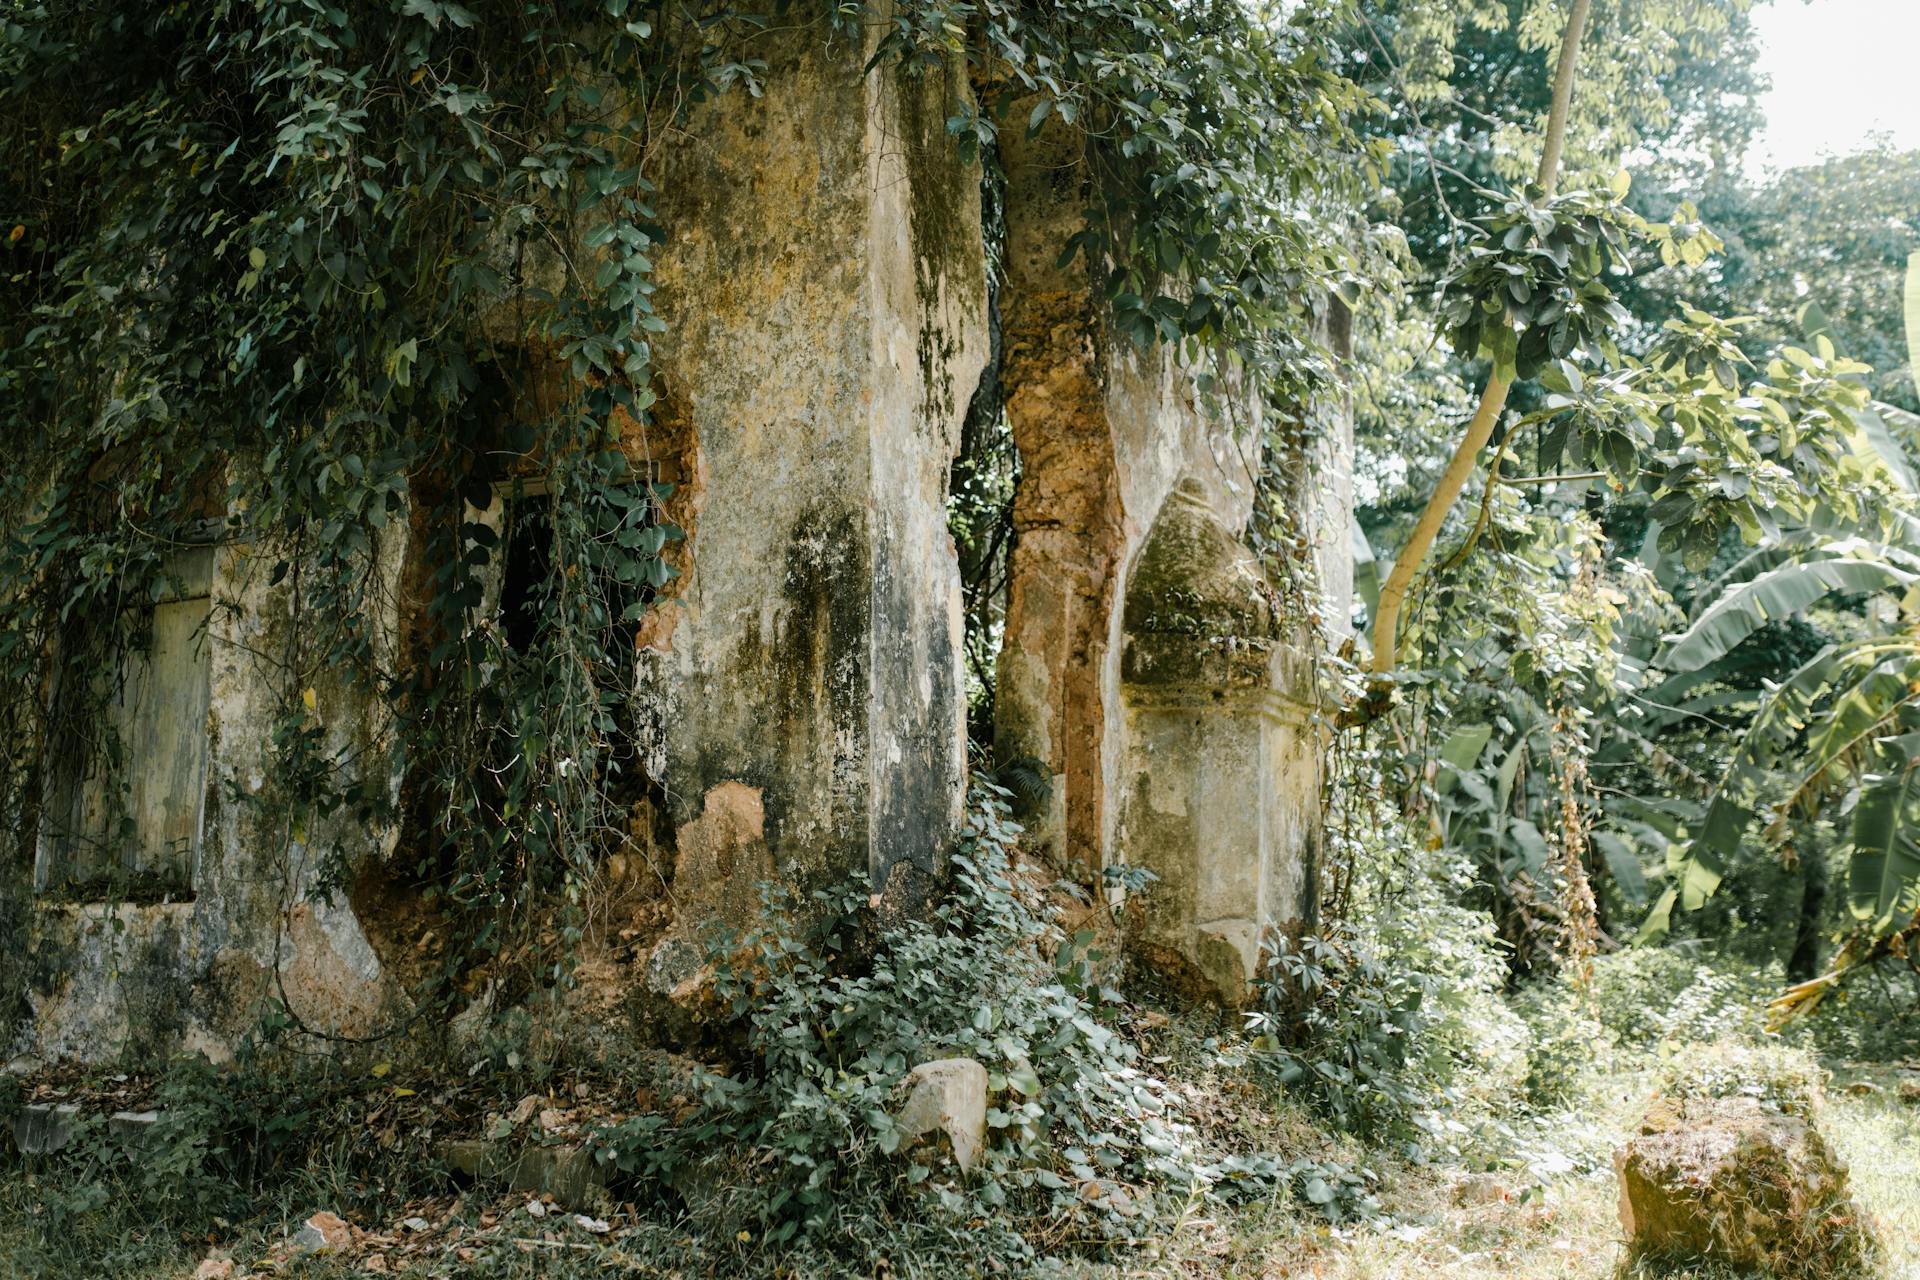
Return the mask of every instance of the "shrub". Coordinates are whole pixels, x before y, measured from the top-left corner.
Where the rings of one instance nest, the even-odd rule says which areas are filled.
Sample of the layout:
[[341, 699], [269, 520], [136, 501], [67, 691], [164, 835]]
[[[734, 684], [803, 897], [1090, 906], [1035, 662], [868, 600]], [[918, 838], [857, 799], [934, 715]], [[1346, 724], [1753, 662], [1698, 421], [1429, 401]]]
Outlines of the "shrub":
[[[827, 1227], [853, 1198], [881, 1199], [925, 1183], [926, 1201], [974, 1218], [1050, 1212], [1081, 1221], [1110, 1217], [1092, 1190], [1112, 1184], [1187, 1185], [1194, 1181], [1176, 1111], [1161, 1082], [1141, 1069], [1132, 1045], [1111, 1026], [1101, 996], [1083, 982], [1083, 953], [1059, 970], [1046, 957], [1067, 952], [1037, 891], [1016, 873], [1008, 849], [1018, 834], [1003, 791], [978, 791], [953, 863], [955, 883], [928, 919], [893, 928], [862, 954], [872, 931], [865, 885], [815, 893], [801, 912], [789, 896], [770, 892], [759, 928], [742, 939], [717, 939], [710, 950], [720, 992], [745, 1027], [746, 1059], [731, 1076], [705, 1075], [702, 1111], [694, 1123], [668, 1131], [656, 1116], [606, 1131], [601, 1158], [687, 1191], [712, 1178], [710, 1151], [742, 1152], [753, 1167], [751, 1182], [732, 1198], [729, 1213], [746, 1215], [775, 1243]], [[970, 1181], [937, 1173], [926, 1163], [888, 1160], [902, 1141], [893, 1119], [900, 1082], [921, 1061], [970, 1056], [987, 1067], [991, 1100], [986, 1157]]]
[[1776, 992], [1749, 969], [1737, 972], [1701, 961], [1691, 948], [1683, 946], [1655, 947], [1636, 946], [1594, 959], [1591, 994], [1593, 1015], [1620, 1046], [1645, 1047], [1668, 1041], [1693, 1042], [1717, 1039], [1724, 1034], [1758, 1034], [1765, 1000]]
[[1676, 1099], [1751, 1096], [1773, 1110], [1810, 1118], [1823, 1101], [1825, 1073], [1808, 1051], [1773, 1040], [1757, 1040], [1731, 1036], [1665, 1051], [1655, 1076], [1660, 1093]]
[[54, 1200], [55, 1215], [91, 1213], [109, 1202], [187, 1231], [201, 1231], [218, 1216], [237, 1216], [246, 1209], [246, 1197], [268, 1176], [283, 1172], [302, 1144], [307, 1116], [302, 1089], [280, 1075], [270, 1076], [247, 1065], [221, 1069], [196, 1056], [169, 1060], [154, 1088], [156, 1121], [137, 1130], [116, 1130], [101, 1112], [86, 1112], [74, 1120], [72, 1137], [59, 1153], [45, 1160], [63, 1191]]
[[[875, 936], [866, 886], [852, 883], [805, 900], [769, 890], [760, 925], [744, 938], [716, 938], [709, 951], [719, 990], [744, 1029], [744, 1052], [727, 1074], [701, 1073], [698, 1114], [678, 1124], [651, 1115], [608, 1127], [599, 1133], [598, 1156], [646, 1188], [673, 1192], [701, 1217], [770, 1244], [845, 1249], [874, 1221], [912, 1222], [914, 1231], [963, 1235], [971, 1252], [1032, 1253], [1023, 1232], [1087, 1246], [1134, 1235], [1159, 1203], [1289, 1191], [1334, 1218], [1371, 1211], [1370, 1174], [1266, 1152], [1219, 1153], [1203, 1150], [1174, 1093], [1147, 1068], [1118, 1023], [1118, 994], [1097, 986], [1101, 955], [1065, 938], [1041, 890], [1015, 865], [1008, 793], [984, 784], [975, 793], [947, 892], [929, 915]], [[972, 1057], [988, 1071], [987, 1150], [973, 1173], [963, 1176], [949, 1163], [899, 1158], [898, 1087], [915, 1065], [946, 1057]]]
[[1512, 997], [1512, 1006], [1528, 1026], [1529, 1036], [1523, 1088], [1527, 1102], [1538, 1107], [1565, 1107], [1578, 1095], [1583, 1073], [1606, 1068], [1616, 1051], [1611, 1033], [1592, 1013], [1589, 1002], [1567, 985], [1553, 978], [1528, 983]]
[[1499, 996], [1507, 968], [1491, 917], [1458, 904], [1471, 882], [1471, 863], [1451, 850], [1428, 847], [1400, 827], [1354, 840], [1347, 854], [1374, 871], [1350, 918], [1295, 941], [1271, 938], [1258, 1007], [1249, 1017], [1260, 1064], [1336, 1124], [1361, 1136], [1394, 1136], [1419, 1146], [1434, 1132], [1433, 1113], [1441, 1108], [1470, 1115], [1495, 1109], [1518, 1083], [1525, 1065], [1526, 1028]]

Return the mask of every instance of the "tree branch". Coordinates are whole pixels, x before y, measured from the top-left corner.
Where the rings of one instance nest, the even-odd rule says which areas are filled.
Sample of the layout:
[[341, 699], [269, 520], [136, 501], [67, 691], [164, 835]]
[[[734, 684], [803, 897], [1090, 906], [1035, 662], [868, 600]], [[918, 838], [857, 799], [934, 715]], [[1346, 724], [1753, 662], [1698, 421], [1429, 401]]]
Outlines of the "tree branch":
[[[1496, 371], [1490, 374], [1474, 417], [1380, 591], [1378, 614], [1374, 624], [1372, 672], [1380, 675], [1396, 666], [1399, 650], [1398, 624], [1402, 605], [1447, 515], [1472, 474], [1479, 451], [1485, 447], [1506, 404], [1511, 384]], [[1550, 197], [1556, 188], [1572, 95], [1575, 63], [1591, 0], [1572, 0], [1556, 67], [1552, 103], [1538, 175], [1538, 186]]]

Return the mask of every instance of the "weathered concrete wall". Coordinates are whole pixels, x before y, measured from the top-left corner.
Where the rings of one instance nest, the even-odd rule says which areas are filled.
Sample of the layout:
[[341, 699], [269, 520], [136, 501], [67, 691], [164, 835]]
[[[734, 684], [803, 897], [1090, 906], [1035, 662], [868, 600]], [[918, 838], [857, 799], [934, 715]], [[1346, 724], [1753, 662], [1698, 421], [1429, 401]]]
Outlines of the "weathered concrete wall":
[[[325, 863], [378, 857], [391, 847], [391, 829], [365, 829], [343, 818], [312, 830], [291, 828], [268, 788], [265, 751], [299, 625], [288, 613], [289, 592], [268, 585], [278, 555], [264, 547], [222, 547], [214, 559], [209, 616], [201, 639], [212, 678], [206, 726], [208, 766], [191, 889], [182, 901], [114, 902], [36, 898], [24, 913], [26, 1019], [10, 1029], [9, 1052], [43, 1060], [149, 1056], [186, 1048], [222, 1058], [273, 1001], [308, 1025], [329, 1034], [363, 1034], [382, 1026], [403, 1002], [344, 898], [317, 895]], [[386, 725], [374, 702], [321, 673], [313, 678], [313, 710], [328, 750], [343, 759], [383, 760]], [[398, 524], [378, 553], [379, 598], [392, 603], [402, 544]], [[376, 635], [390, 642], [398, 619], [390, 609], [369, 620]], [[390, 789], [396, 779], [368, 779]]]
[[1119, 850], [1160, 877], [1132, 909], [1132, 949], [1181, 984], [1237, 1001], [1258, 969], [1262, 937], [1268, 929], [1297, 930], [1312, 914], [1320, 812], [1319, 731], [1302, 627], [1288, 624], [1261, 564], [1197, 486], [1183, 484], [1168, 498], [1133, 571], [1124, 612], [1123, 696], [1127, 709]]
[[[1142, 354], [1109, 331], [1094, 271], [1083, 257], [1063, 268], [1057, 259], [1092, 199], [1082, 140], [1056, 123], [1033, 138], [1003, 134], [1009, 257], [1004, 295], [1006, 409], [1024, 468], [1013, 514], [1016, 534], [996, 704], [996, 755], [1039, 759], [1055, 779], [1050, 809], [1031, 822], [1037, 845], [1061, 868], [1090, 872], [1126, 863], [1145, 867], [1161, 878], [1131, 910], [1134, 953], [1235, 1001], [1257, 965], [1262, 930], [1295, 926], [1312, 916], [1319, 827], [1320, 747], [1308, 653], [1312, 620], [1277, 616], [1271, 586], [1241, 537], [1251, 514], [1261, 445], [1257, 420], [1232, 424], [1208, 417], [1171, 350]], [[1346, 539], [1352, 427], [1339, 406], [1329, 406], [1294, 467], [1295, 513], [1308, 539], [1322, 601], [1313, 613], [1343, 623], [1350, 573]], [[1221, 615], [1202, 625], [1182, 611], [1182, 600]]]
[[[755, 38], [765, 92], [725, 94], [696, 110], [657, 159], [658, 213], [672, 240], [658, 251], [658, 304], [670, 327], [657, 349], [661, 401], [653, 424], [628, 423], [629, 445], [679, 484], [672, 513], [690, 536], [674, 555], [681, 572], [644, 626], [639, 662], [642, 747], [670, 833], [655, 870], [672, 898], [668, 922], [639, 975], [665, 994], [697, 974], [706, 924], [749, 922], [759, 882], [772, 876], [800, 887], [865, 870], [890, 910], [912, 910], [932, 887], [965, 799], [958, 569], [945, 521], [946, 485], [961, 416], [987, 356], [986, 293], [977, 167], [963, 164], [944, 124], [968, 91], [964, 78], [864, 71], [869, 52], [809, 28]], [[206, 643], [212, 648], [211, 775], [192, 901], [148, 905], [36, 904], [29, 911], [34, 960], [15, 1051], [94, 1058], [187, 1045], [220, 1052], [275, 998], [319, 1031], [368, 1031], [400, 1002], [396, 980], [346, 898], [313, 894], [330, 851], [334, 870], [380, 860], [396, 840], [393, 831], [291, 833], [263, 818], [264, 752], [283, 676], [276, 663], [292, 633], [283, 591], [266, 586], [273, 558], [234, 548], [222, 556]], [[377, 703], [316, 681], [315, 704], [331, 744], [382, 759]], [[387, 563], [390, 601], [412, 587], [401, 521]], [[398, 605], [377, 627], [399, 644], [406, 614]], [[505, 342], [515, 338], [511, 309], [484, 321]]]
[[1061, 248], [1080, 227], [1089, 199], [1083, 138], [1055, 122], [1030, 139], [1015, 129], [1001, 135], [1006, 174], [1007, 276], [1002, 296], [1005, 406], [1023, 469], [1014, 509], [1015, 544], [996, 702], [996, 755], [1040, 759], [1055, 777], [1051, 812], [1034, 821], [1031, 834], [1057, 863], [1098, 869], [1111, 861], [1123, 730], [1119, 696], [1120, 600], [1126, 572], [1165, 498], [1183, 478], [1202, 487], [1223, 511], [1244, 521], [1252, 501], [1253, 477], [1229, 430], [1197, 409], [1191, 381], [1168, 350], [1141, 353], [1109, 331], [1105, 304], [1084, 257], [1060, 266]]
[[[647, 795], [635, 803], [632, 845], [610, 856], [604, 879], [633, 911], [632, 946], [587, 957], [605, 983], [649, 993], [669, 1029], [700, 990], [706, 926], [749, 924], [764, 879], [802, 889], [864, 870], [887, 913], [912, 912], [932, 889], [962, 809], [966, 761], [959, 582], [944, 504], [959, 428], [990, 348], [978, 167], [963, 164], [943, 125], [971, 92], [963, 76], [864, 71], [869, 48], [825, 40], [819, 26], [755, 36], [763, 92], [725, 94], [695, 108], [648, 164], [668, 242], [655, 252], [660, 313], [655, 412], [622, 426], [630, 453], [678, 485], [667, 512], [689, 535], [669, 556], [680, 572], [640, 625], [635, 720]], [[1038, 756], [1059, 779], [1035, 842], [1059, 864], [1146, 866], [1162, 881], [1129, 909], [1136, 952], [1232, 1000], [1252, 970], [1260, 931], [1311, 914], [1319, 756], [1302, 641], [1240, 537], [1250, 514], [1258, 449], [1197, 409], [1188, 375], [1167, 351], [1143, 354], [1114, 339], [1087, 264], [1057, 265], [1087, 202], [1079, 139], [1055, 126], [1030, 141], [1009, 130], [1003, 386], [1023, 469], [1000, 683], [1000, 754]], [[284, 658], [303, 637], [265, 546], [223, 548], [213, 575], [206, 800], [190, 898], [146, 903], [61, 902], [0, 888], [0, 919], [26, 937], [22, 1007], [0, 1004], [0, 1039], [41, 1058], [228, 1049], [273, 1000], [317, 1031], [356, 1036], [405, 1013], [410, 920], [377, 874], [401, 838], [387, 823], [293, 829], [266, 793], [271, 722], [289, 694]], [[398, 520], [379, 549], [379, 613], [368, 623], [397, 671], [418, 648], [427, 541], [418, 521]], [[386, 768], [389, 727], [376, 699], [324, 673], [307, 677], [329, 750]], [[1302, 464], [1304, 520], [1324, 532], [1346, 517], [1339, 421]], [[524, 420], [538, 420], [562, 373], [527, 350]], [[1322, 585], [1343, 594], [1344, 522], [1339, 538], [1316, 536]], [[480, 319], [503, 347], [525, 340], [509, 307]], [[416, 476], [421, 510], [466, 476]], [[399, 809], [403, 778], [365, 778]], [[344, 870], [345, 892], [320, 890]]]
[[[959, 817], [965, 789], [958, 572], [944, 514], [947, 476], [965, 403], [987, 357], [986, 306], [977, 169], [962, 165], [944, 127], [965, 81], [862, 72], [862, 49], [827, 49], [810, 29], [755, 45], [768, 64], [761, 96], [729, 95], [700, 110], [654, 180], [672, 241], [659, 255], [659, 302], [671, 325], [657, 347], [661, 377], [698, 455], [699, 503], [685, 578], [642, 652], [650, 770], [664, 785], [672, 823], [684, 833], [719, 790], [756, 810], [768, 862], [789, 883], [804, 884], [862, 869], [895, 906], [908, 907], [926, 892]], [[693, 951], [682, 946], [678, 965], [663, 956], [658, 982], [676, 981]], [[675, 898], [698, 896], [698, 886], [675, 884]]]

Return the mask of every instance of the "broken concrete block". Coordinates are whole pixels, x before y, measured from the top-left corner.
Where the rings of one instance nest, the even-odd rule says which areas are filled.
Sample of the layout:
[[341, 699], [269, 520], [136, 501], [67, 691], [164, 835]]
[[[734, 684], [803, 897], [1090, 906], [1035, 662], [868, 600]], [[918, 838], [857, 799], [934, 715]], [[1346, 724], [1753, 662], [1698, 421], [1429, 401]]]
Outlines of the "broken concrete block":
[[692, 940], [675, 935], [662, 940], [649, 955], [645, 980], [649, 989], [683, 1007], [696, 1006], [712, 985], [715, 969], [707, 962], [705, 949]]
[[108, 1121], [109, 1131], [116, 1137], [124, 1141], [136, 1138], [148, 1131], [160, 1119], [160, 1112], [156, 1110], [136, 1111], [120, 1111], [113, 1114]]
[[1197, 926], [1195, 962], [1202, 975], [1229, 1008], [1245, 1003], [1259, 967], [1261, 928], [1257, 922], [1247, 919], [1230, 919], [1209, 922]]
[[80, 1108], [71, 1104], [30, 1104], [23, 1107], [14, 1118], [12, 1128], [15, 1145], [20, 1154], [35, 1155], [51, 1154], [62, 1149], [72, 1140]]
[[943, 1135], [961, 1171], [971, 1171], [985, 1149], [988, 1074], [984, 1065], [965, 1057], [927, 1062], [913, 1069], [902, 1083], [908, 1099], [895, 1121], [903, 1136], [903, 1147], [910, 1148], [930, 1137]]
[[556, 1202], [570, 1209], [585, 1205], [591, 1190], [604, 1185], [604, 1179], [590, 1152], [579, 1147], [534, 1147], [523, 1151], [514, 1166], [509, 1188], [515, 1191], [540, 1192], [551, 1194]]
[[310, 1217], [293, 1237], [291, 1242], [295, 1250], [302, 1253], [344, 1253], [350, 1251], [353, 1243], [352, 1228], [337, 1215], [329, 1211], [321, 1211]]
[[472, 1178], [490, 1177], [494, 1174], [492, 1163], [495, 1144], [475, 1139], [461, 1139], [447, 1142], [442, 1148], [441, 1154], [444, 1162], [450, 1170]]
[[1847, 1265], [1865, 1263], [1877, 1250], [1868, 1222], [1847, 1191], [1848, 1170], [1806, 1117], [1769, 1109], [1751, 1096], [1657, 1101], [1637, 1135], [1615, 1153], [1620, 1217], [1634, 1257], [1703, 1260], [1762, 1270], [1783, 1280], [1815, 1280]]
[[548, 1193], [560, 1204], [570, 1209], [584, 1206], [593, 1189], [605, 1186], [604, 1176], [588, 1150], [572, 1146], [528, 1147], [516, 1154], [507, 1144], [477, 1140], [454, 1140], [442, 1147], [442, 1157], [449, 1168], [470, 1178], [505, 1181], [512, 1192]]

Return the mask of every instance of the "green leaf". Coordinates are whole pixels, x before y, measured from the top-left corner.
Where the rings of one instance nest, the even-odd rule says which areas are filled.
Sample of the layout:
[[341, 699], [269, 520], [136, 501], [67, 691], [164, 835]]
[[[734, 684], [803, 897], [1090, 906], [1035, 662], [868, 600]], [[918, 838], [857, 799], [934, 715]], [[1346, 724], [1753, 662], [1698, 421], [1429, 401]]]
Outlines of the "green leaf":
[[1853, 542], [1835, 545], [1841, 550], [1861, 553], [1784, 564], [1736, 586], [1713, 601], [1685, 632], [1671, 638], [1658, 664], [1673, 672], [1691, 671], [1716, 660], [1768, 622], [1794, 617], [1831, 592], [1873, 593], [1895, 587], [1912, 587], [1920, 578], [1883, 560], [1866, 558], [1870, 545]]
[[1048, 115], [1052, 113], [1055, 105], [1054, 100], [1048, 96], [1042, 96], [1031, 112], [1027, 125], [1027, 135], [1031, 137], [1037, 135], [1044, 123]]
[[1483, 723], [1463, 726], [1451, 732], [1439, 752], [1441, 760], [1457, 771], [1464, 772], [1473, 768], [1480, 755], [1491, 738], [1493, 731], [1492, 725]]
[[1796, 318], [1803, 332], [1809, 341], [1816, 341], [1822, 337], [1832, 338], [1832, 331], [1830, 321], [1824, 310], [1817, 301], [1809, 301], [1796, 310]]
[[[1876, 637], [1828, 647], [1796, 671], [1766, 697], [1710, 803], [1692, 843], [1669, 850], [1669, 871], [1677, 880], [1656, 905], [1640, 933], [1643, 940], [1665, 931], [1675, 899], [1683, 909], [1694, 910], [1716, 891], [1727, 869], [1742, 851], [1747, 825], [1763, 807], [1777, 809], [1828, 781], [1833, 771], [1842, 770], [1896, 715], [1913, 703], [1915, 670], [1920, 667], [1920, 644], [1904, 637]], [[1784, 760], [1792, 765], [1784, 782], [1776, 768]]]
[[1897, 771], [1879, 778], [1863, 790], [1854, 812], [1852, 832], [1853, 851], [1849, 866], [1850, 907], [1855, 917], [1881, 932], [1897, 921], [1904, 923], [1920, 904], [1920, 841], [1916, 841], [1915, 823], [1920, 820], [1920, 762], [1908, 757], [1899, 759]]
[[1635, 936], [1636, 943], [1647, 943], [1656, 941], [1671, 929], [1671, 914], [1677, 898], [1677, 889], [1670, 887], [1663, 891]]
[[1910, 494], [1920, 492], [1912, 472], [1907, 464], [1905, 454], [1892, 435], [1879, 405], [1871, 403], [1850, 413], [1854, 430], [1848, 433], [1850, 449], [1869, 469], [1880, 469], [1899, 487]]
[[1648, 890], [1641, 867], [1631, 845], [1622, 837], [1611, 832], [1595, 832], [1592, 838], [1595, 846], [1601, 851], [1606, 867], [1629, 904], [1637, 907], [1646, 902]]

